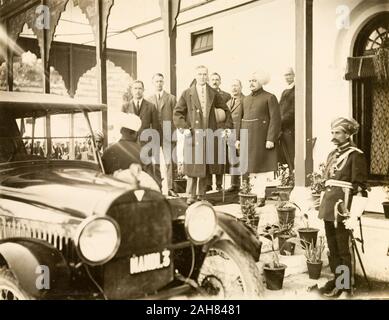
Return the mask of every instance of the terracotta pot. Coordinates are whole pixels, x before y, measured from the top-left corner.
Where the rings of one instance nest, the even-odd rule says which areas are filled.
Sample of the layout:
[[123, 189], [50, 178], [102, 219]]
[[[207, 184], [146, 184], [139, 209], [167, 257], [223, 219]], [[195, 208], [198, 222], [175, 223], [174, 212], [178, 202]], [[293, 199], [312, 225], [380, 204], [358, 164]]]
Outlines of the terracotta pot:
[[186, 191], [187, 180], [185, 179], [175, 179], [173, 182], [173, 188], [176, 193], [185, 193]]
[[[319, 230], [320, 229], [312, 228], [300, 228], [298, 229], [299, 237], [307, 242], [312, 243], [312, 240], [315, 247], [316, 246], [317, 238]], [[305, 244], [306, 243], [302, 242], [302, 247], [305, 248]]]
[[284, 277], [285, 273], [286, 265], [281, 264], [279, 268], [272, 268], [268, 266], [265, 265], [263, 268], [266, 281], [266, 285], [267, 289], [272, 290], [278, 290], [282, 289]]
[[285, 225], [290, 224], [292, 227], [294, 224], [296, 207], [283, 207], [281, 208], [277, 208], [277, 210], [279, 222], [280, 225]]
[[307, 261], [307, 265], [309, 277], [311, 279], [319, 279], [321, 274], [322, 266], [323, 262], [322, 261], [314, 263], [312, 262]]
[[389, 201], [386, 201], [382, 203], [384, 212], [385, 218], [389, 219]]

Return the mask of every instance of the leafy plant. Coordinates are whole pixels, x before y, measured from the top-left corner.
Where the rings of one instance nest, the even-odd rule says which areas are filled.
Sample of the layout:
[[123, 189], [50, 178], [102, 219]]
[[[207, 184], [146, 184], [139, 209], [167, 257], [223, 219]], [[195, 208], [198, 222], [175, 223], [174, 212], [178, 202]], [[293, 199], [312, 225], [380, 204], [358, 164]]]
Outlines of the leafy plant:
[[292, 242], [297, 245], [301, 247], [304, 251], [304, 254], [308, 262], [314, 263], [321, 262], [322, 260], [322, 253], [324, 252], [325, 246], [325, 237], [320, 235], [317, 242], [315, 246], [313, 241], [309, 242], [303, 239], [295, 238], [291, 238], [286, 241], [288, 242]]
[[258, 218], [258, 216], [255, 209], [256, 208], [256, 204], [253, 198], [249, 200], [245, 201], [241, 206], [243, 217], [243, 222], [248, 226], [256, 230], [258, 224], [254, 221]]
[[248, 178], [247, 179], [243, 179], [242, 185], [241, 186], [240, 193], [245, 194], [250, 194], [252, 190], [253, 186], [250, 182]]
[[295, 181], [294, 177], [294, 173], [290, 171], [290, 170], [287, 164], [279, 164], [278, 167], [277, 172], [277, 176], [279, 179], [282, 187], [283, 186], [294, 186]]
[[178, 163], [177, 166], [177, 174], [176, 179], [179, 180], [184, 180], [185, 178], [184, 170], [184, 166], [183, 163]]
[[309, 223], [309, 216], [305, 213], [303, 216], [303, 222], [306, 229], [309, 229], [310, 228]]
[[387, 48], [380, 48], [375, 51], [375, 54], [373, 58], [373, 61], [375, 73], [377, 77], [379, 82], [384, 82], [389, 80], [389, 49]]
[[271, 245], [272, 249], [273, 257], [272, 261], [268, 264], [269, 267], [274, 269], [282, 266], [279, 259], [279, 256], [275, 248], [275, 241], [277, 237], [283, 234], [289, 234], [293, 235], [294, 238], [296, 235], [292, 229], [292, 225], [286, 224], [288, 225], [282, 225], [280, 226], [276, 224], [272, 224], [274, 225], [269, 225], [265, 226], [263, 231], [259, 234], [262, 236], [270, 240], [271, 240]]
[[321, 192], [325, 190], [325, 181], [324, 176], [325, 164], [323, 163], [322, 162], [319, 166], [319, 170], [318, 172], [314, 172], [310, 174], [307, 175], [307, 177], [310, 181], [310, 187], [312, 191], [312, 193], [316, 194], [320, 194]]

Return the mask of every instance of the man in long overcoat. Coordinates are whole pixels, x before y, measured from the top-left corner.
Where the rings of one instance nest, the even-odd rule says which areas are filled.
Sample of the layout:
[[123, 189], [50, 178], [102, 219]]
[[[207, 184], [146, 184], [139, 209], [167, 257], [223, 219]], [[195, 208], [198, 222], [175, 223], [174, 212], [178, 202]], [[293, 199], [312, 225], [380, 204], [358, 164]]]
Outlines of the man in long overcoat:
[[[186, 136], [184, 147], [184, 173], [189, 177], [188, 182], [187, 191], [189, 195], [188, 204], [195, 202], [198, 195], [201, 200], [206, 193], [207, 175], [220, 172], [220, 163], [225, 163], [226, 159], [226, 152], [220, 155], [218, 151], [219, 139], [214, 136], [215, 132], [218, 128], [216, 117], [216, 109], [223, 110], [225, 115], [224, 128], [232, 128], [232, 122], [230, 112], [219, 93], [213, 89], [207, 84], [208, 76], [208, 69], [204, 66], [200, 66], [196, 68], [196, 82], [188, 89], [183, 92], [174, 111], [173, 117], [175, 126]], [[219, 132], [224, 130], [221, 128]]]
[[248, 141], [241, 140], [241, 154], [248, 154], [248, 170], [250, 182], [254, 185], [253, 190], [257, 195], [259, 201], [257, 206], [263, 206], [265, 203], [265, 192], [267, 180], [273, 178], [273, 174], [277, 169], [278, 158], [275, 145], [279, 138], [281, 119], [279, 106], [276, 96], [264, 90], [262, 86], [269, 82], [269, 76], [263, 71], [254, 72], [249, 80], [251, 94], [245, 97], [243, 101], [243, 107], [241, 129], [247, 129]]
[[281, 124], [280, 149], [279, 147], [280, 156], [279, 159], [281, 163], [287, 163], [291, 171], [294, 169], [295, 145], [295, 123], [294, 119], [295, 115], [295, 88], [294, 79], [295, 75], [292, 68], [288, 68], [286, 71], [284, 76], [288, 86], [282, 93], [280, 100]]

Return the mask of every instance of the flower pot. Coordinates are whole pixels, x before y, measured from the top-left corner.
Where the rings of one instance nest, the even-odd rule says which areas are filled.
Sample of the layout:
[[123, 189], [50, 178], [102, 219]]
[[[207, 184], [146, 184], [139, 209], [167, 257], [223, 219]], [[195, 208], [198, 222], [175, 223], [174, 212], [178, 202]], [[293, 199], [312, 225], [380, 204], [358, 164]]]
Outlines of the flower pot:
[[266, 285], [267, 289], [272, 290], [278, 290], [282, 289], [284, 277], [285, 273], [286, 265], [281, 264], [279, 268], [271, 268], [270, 266], [266, 266], [266, 265], [263, 267], [265, 279], [266, 279]]
[[386, 201], [382, 203], [385, 216], [385, 218], [389, 219], [389, 201]]
[[320, 206], [320, 200], [319, 200], [321, 196], [319, 193], [312, 193], [312, 197], [315, 205], [314, 208], [316, 210], [318, 210]]
[[185, 193], [186, 191], [187, 180], [185, 179], [175, 179], [173, 182], [173, 188], [176, 193]]
[[[299, 228], [298, 230], [299, 236], [301, 239], [306, 241], [307, 242], [312, 243], [312, 240], [315, 247], [316, 245], [317, 238], [319, 230], [320, 229], [313, 228]], [[302, 242], [302, 247], [305, 248], [305, 244], [306, 243]]]
[[280, 225], [288, 225], [293, 226], [294, 224], [296, 207], [281, 207], [281, 208], [277, 208], [277, 210], [279, 222]]
[[309, 277], [311, 279], [319, 279], [321, 274], [322, 266], [323, 262], [322, 261], [313, 263], [314, 262], [311, 262], [307, 261], [307, 265]]
[[288, 201], [290, 198], [290, 194], [294, 187], [292, 186], [278, 186], [277, 188], [277, 192], [279, 197], [281, 201]]
[[254, 204], [258, 203], [257, 202], [257, 195], [256, 195], [252, 193], [245, 194], [243, 193], [239, 193], [240, 201], [240, 205], [243, 206], [245, 205], [247, 201], [253, 200]]
[[279, 247], [279, 251], [281, 255], [294, 255], [295, 247], [295, 243], [289, 242], [286, 241], [291, 238], [289, 235], [279, 235], [278, 238]]

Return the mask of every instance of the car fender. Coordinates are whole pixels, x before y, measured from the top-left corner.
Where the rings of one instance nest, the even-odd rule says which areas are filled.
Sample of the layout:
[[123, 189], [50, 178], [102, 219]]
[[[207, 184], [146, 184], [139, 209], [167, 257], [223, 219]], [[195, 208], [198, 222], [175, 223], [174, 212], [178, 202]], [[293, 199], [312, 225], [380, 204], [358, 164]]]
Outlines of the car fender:
[[[27, 239], [10, 238], [5, 240], [0, 241], [0, 266], [6, 265], [12, 272], [22, 289], [31, 295], [36, 298], [52, 298], [59, 295], [67, 290], [68, 285], [70, 282], [70, 271], [66, 262], [62, 254], [55, 248], [43, 240]], [[42, 288], [42, 277], [47, 276], [49, 281], [43, 282], [49, 286]]]
[[231, 215], [224, 213], [220, 212], [216, 212], [219, 226], [227, 235], [229, 239], [242, 249], [246, 251], [251, 254], [255, 261], [258, 262], [260, 257], [262, 242], [256, 238], [252, 231], [251, 231], [241, 222], [235, 217]]

